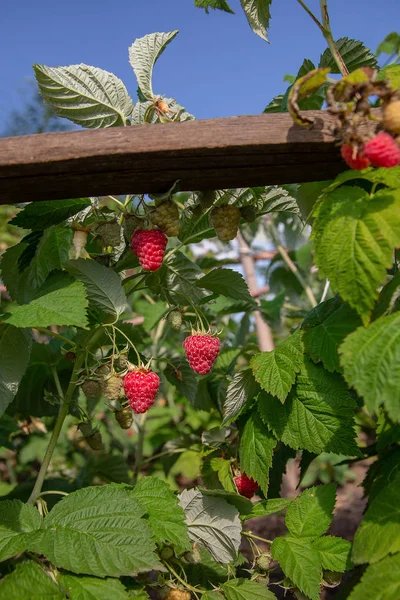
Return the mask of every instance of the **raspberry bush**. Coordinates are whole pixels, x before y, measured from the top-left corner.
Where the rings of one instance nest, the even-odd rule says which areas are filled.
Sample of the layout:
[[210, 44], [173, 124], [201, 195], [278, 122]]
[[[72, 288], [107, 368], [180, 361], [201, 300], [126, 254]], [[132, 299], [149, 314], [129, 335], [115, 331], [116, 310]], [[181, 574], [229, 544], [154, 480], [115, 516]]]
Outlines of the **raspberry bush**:
[[[399, 121], [400, 92], [399, 35], [391, 33], [378, 50], [393, 56], [379, 69], [378, 58], [360, 41], [344, 38], [334, 41], [324, 1], [321, 17], [314, 16], [328, 45], [316, 66], [306, 58], [286, 90], [267, 105], [264, 113], [289, 111], [296, 128], [317, 126], [310, 108], [330, 111], [332, 144], [343, 157], [343, 171], [332, 181], [316, 182], [237, 189], [179, 191], [179, 181], [163, 194], [136, 194], [39, 202], [11, 208], [10, 234], [0, 264], [5, 291], [0, 311], [0, 598], [48, 598], [65, 599], [270, 600], [281, 597], [316, 600], [334, 595], [352, 600], [400, 598], [400, 338], [399, 287], [400, 208]], [[133, 42], [128, 55], [138, 81], [138, 100], [133, 102], [123, 82], [108, 71], [82, 64], [56, 68], [33, 66], [41, 94], [57, 114], [85, 127], [157, 126], [194, 119], [176, 100], [153, 93], [152, 70], [159, 56], [178, 33], [152, 33]], [[363, 486], [367, 507], [352, 541], [335, 536], [335, 504], [340, 487], [358, 463], [367, 465]], [[265, 40], [269, 23], [269, 4], [240, 2], [252, 29]], [[196, 6], [231, 11], [226, 1], [195, 1]], [[270, 527], [272, 514], [283, 531]]]

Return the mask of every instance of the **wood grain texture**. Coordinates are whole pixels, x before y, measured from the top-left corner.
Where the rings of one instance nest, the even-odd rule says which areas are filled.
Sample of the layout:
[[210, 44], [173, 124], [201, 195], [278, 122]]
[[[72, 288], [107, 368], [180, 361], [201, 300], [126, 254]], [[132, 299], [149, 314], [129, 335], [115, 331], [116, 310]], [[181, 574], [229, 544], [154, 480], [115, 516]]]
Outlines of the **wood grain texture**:
[[237, 117], [166, 124], [120, 127], [97, 130], [86, 130], [64, 133], [53, 133], [0, 139], [0, 204], [114, 194], [165, 192], [179, 178], [181, 190], [219, 189], [324, 180], [332, 178], [346, 168], [340, 156], [338, 148], [329, 132], [333, 119], [324, 111], [307, 111], [316, 120], [311, 128], [295, 125], [287, 113]]

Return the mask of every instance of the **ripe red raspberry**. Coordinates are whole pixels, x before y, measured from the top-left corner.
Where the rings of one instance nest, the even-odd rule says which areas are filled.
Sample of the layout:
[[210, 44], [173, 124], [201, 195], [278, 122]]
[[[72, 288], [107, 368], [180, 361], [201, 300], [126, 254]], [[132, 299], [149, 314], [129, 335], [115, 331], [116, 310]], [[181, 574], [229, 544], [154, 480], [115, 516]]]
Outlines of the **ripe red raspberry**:
[[257, 490], [259, 486], [253, 479], [248, 477], [245, 473], [241, 473], [243, 474], [233, 479], [240, 495], [244, 496], [249, 499], [253, 497], [254, 494]]
[[140, 264], [144, 270], [155, 271], [161, 267], [166, 246], [167, 246], [167, 238], [163, 232], [159, 229], [151, 230], [147, 230], [137, 229], [132, 236], [130, 245], [133, 252], [138, 258]]
[[361, 170], [366, 168], [370, 166], [370, 160], [361, 153], [353, 146], [349, 144], [344, 143], [341, 147], [341, 155], [342, 157], [350, 168], [356, 170]]
[[392, 167], [397, 166], [400, 162], [400, 149], [396, 142], [391, 135], [385, 132], [380, 132], [373, 138], [366, 143], [363, 148], [363, 153], [371, 162], [374, 167]]
[[145, 413], [153, 404], [160, 384], [160, 380], [157, 374], [143, 367], [133, 370], [125, 375], [123, 383], [125, 394], [129, 401], [131, 407], [134, 412], [138, 414]]
[[219, 339], [208, 334], [194, 334], [187, 337], [183, 344], [190, 367], [197, 373], [204, 375], [210, 372], [220, 350], [220, 341]]
[[225, 242], [232, 240], [236, 237], [240, 223], [241, 215], [239, 208], [235, 206], [226, 205], [214, 208], [213, 208], [210, 214], [210, 219], [211, 223], [214, 228], [218, 238], [222, 241]]

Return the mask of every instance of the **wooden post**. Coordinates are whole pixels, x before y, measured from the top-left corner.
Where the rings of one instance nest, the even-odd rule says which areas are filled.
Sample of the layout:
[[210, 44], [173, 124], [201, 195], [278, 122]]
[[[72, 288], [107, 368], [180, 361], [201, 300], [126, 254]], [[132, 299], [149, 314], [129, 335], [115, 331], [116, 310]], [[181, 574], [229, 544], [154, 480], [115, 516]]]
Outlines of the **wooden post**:
[[175, 181], [180, 180], [180, 190], [220, 189], [325, 180], [333, 178], [346, 167], [341, 158], [338, 148], [329, 132], [333, 119], [326, 111], [307, 111], [316, 120], [311, 128], [294, 125], [288, 113], [279, 113], [165, 124], [121, 127], [105, 129], [43, 134], [0, 139], [0, 204], [114, 194], [154, 193], [167, 191]]

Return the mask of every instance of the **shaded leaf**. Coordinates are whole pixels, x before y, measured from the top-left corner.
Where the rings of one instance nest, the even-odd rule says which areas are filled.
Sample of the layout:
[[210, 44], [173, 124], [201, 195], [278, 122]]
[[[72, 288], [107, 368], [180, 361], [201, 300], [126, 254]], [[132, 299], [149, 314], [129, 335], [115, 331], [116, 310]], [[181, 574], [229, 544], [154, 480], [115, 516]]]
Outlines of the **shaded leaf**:
[[[375, 68], [377, 65], [377, 60], [374, 54], [360, 41], [345, 37], [338, 39], [335, 43], [337, 48], [349, 72], [352, 72], [361, 67], [369, 66]], [[334, 58], [329, 48], [328, 47], [320, 57], [319, 67], [329, 67], [331, 73], [336, 74], [340, 74], [340, 71]]]
[[205, 10], [207, 14], [210, 8], [213, 9], [218, 9], [229, 13], [234, 14], [234, 11], [229, 7], [228, 3], [224, 0], [195, 0], [194, 5], [197, 7], [206, 9]]
[[25, 206], [10, 222], [9, 224], [27, 229], [37, 230], [39, 224], [42, 230], [46, 229], [51, 226], [58, 225], [67, 219], [88, 207], [91, 203], [89, 198], [75, 198], [77, 199], [57, 200], [36, 202], [32, 202]]
[[112, 270], [94, 261], [80, 258], [76, 260], [70, 260], [65, 265], [66, 270], [77, 279], [84, 284], [91, 305], [95, 306], [114, 321], [118, 319], [125, 309], [126, 305], [126, 297], [122, 286], [120, 277]]
[[8, 324], [0, 325], [0, 415], [3, 414], [16, 395], [21, 381], [28, 365], [32, 346], [31, 336], [26, 332], [18, 329]]
[[359, 564], [367, 562], [372, 563], [376, 563], [389, 554], [393, 554], [400, 551], [400, 486], [398, 481], [393, 481], [381, 490], [371, 503], [367, 510], [359, 527], [355, 535], [353, 547], [352, 558], [355, 564]]
[[131, 597], [125, 589], [120, 580], [108, 578], [102, 579], [84, 576], [79, 577], [68, 574], [62, 574], [59, 579], [60, 587], [65, 590], [68, 595], [69, 600], [111, 600], [129, 600]]
[[237, 373], [229, 385], [227, 390], [226, 397], [223, 409], [224, 416], [223, 425], [228, 425], [238, 417], [244, 406], [252, 400], [259, 393], [259, 387], [252, 373], [251, 369], [247, 369]]
[[240, 579], [232, 579], [221, 586], [227, 600], [276, 600], [276, 596], [265, 586], [255, 581], [250, 581], [242, 578]]
[[41, 526], [41, 517], [37, 509], [33, 505], [23, 503], [19, 500], [6, 500], [0, 502], [0, 562], [23, 552], [27, 549], [30, 538], [33, 532], [37, 531]]
[[4, 578], [0, 585], [0, 596], [5, 599], [10, 600], [40, 600], [65, 600], [65, 596], [57, 585], [47, 573], [39, 565], [32, 561], [27, 561], [22, 563], [17, 564], [15, 570]]
[[400, 568], [400, 553], [393, 556], [388, 556], [378, 563], [368, 567], [362, 577], [360, 583], [354, 587], [349, 596], [349, 600], [397, 600], [400, 596], [400, 580], [399, 576]]
[[273, 451], [277, 443], [275, 436], [264, 426], [257, 412], [253, 411], [240, 427], [241, 436], [240, 434], [239, 450], [240, 464], [242, 471], [257, 482], [265, 495], [266, 497], [268, 490], [268, 476], [269, 470], [272, 464]]
[[247, 284], [240, 273], [227, 268], [219, 268], [214, 269], [204, 276], [197, 280], [196, 286], [202, 288], [209, 290], [215, 293], [223, 295], [233, 299], [246, 301], [252, 303], [254, 302], [249, 292]]
[[292, 499], [286, 498], [273, 498], [266, 500], [255, 503], [252, 506], [252, 512], [245, 517], [246, 520], [251, 518], [258, 517], [266, 516], [280, 512], [290, 506]]

